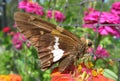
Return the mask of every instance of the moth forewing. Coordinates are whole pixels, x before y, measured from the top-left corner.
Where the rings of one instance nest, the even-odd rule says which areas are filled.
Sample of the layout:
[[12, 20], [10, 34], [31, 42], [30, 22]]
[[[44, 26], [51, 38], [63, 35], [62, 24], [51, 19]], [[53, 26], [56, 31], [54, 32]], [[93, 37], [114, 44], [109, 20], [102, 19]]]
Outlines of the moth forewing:
[[[62, 71], [64, 70], [64, 69], [75, 61], [72, 56], [74, 56], [75, 59], [79, 53], [82, 54], [84, 53], [80, 53], [84, 51], [82, 51], [82, 47], [86, 48], [84, 44], [82, 44], [82, 41], [73, 34], [70, 32], [66, 30], [48, 22], [43, 20], [43, 19], [37, 17], [27, 13], [21, 12], [16, 12], [14, 15], [14, 19], [17, 25], [17, 28], [20, 29], [20, 32], [25, 35], [26, 38], [30, 41], [32, 45], [36, 47], [38, 52], [38, 57], [40, 61], [41, 68], [44, 69], [51, 67], [53, 64], [57, 62], [57, 63], [60, 62], [59, 68], [61, 72]], [[78, 45], [81, 45], [81, 47], [80, 49]], [[73, 53], [74, 51], [78, 53]], [[65, 66], [65, 62], [67, 63]]]

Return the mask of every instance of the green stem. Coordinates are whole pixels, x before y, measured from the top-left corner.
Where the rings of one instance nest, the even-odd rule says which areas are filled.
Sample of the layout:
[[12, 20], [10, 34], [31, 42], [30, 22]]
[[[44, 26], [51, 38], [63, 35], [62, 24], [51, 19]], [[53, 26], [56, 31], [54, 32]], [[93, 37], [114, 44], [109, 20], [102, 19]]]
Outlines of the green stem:
[[95, 45], [94, 49], [96, 50], [98, 46], [100, 43], [102, 36], [100, 34], [96, 34], [98, 35], [96, 40], [94, 42], [94, 47]]
[[[99, 34], [97, 34], [96, 39], [94, 42], [94, 53], [95, 53], [97, 48], [100, 43], [102, 36]], [[97, 60], [99, 59], [97, 59], [93, 61], [94, 66], [95, 65]]]

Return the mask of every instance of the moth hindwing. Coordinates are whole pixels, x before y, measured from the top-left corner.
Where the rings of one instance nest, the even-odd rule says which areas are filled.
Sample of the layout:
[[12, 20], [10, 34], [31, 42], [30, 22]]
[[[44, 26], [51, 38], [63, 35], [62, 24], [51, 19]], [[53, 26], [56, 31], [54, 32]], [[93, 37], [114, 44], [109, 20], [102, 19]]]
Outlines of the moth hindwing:
[[48, 22], [43, 20], [43, 19], [37, 17], [27, 13], [21, 12], [16, 12], [14, 15], [14, 19], [16, 23], [17, 27], [21, 33], [25, 35], [25, 36], [37, 50], [38, 52], [38, 57], [40, 61], [41, 69], [46, 69], [53, 65], [54, 63], [59, 62], [59, 69], [60, 71], [64, 71], [70, 64], [74, 63], [74, 62], [78, 56], [79, 55], [83, 54], [86, 48], [86, 43], [81, 41], [81, 40], [74, 35], [70, 32], [62, 28]]

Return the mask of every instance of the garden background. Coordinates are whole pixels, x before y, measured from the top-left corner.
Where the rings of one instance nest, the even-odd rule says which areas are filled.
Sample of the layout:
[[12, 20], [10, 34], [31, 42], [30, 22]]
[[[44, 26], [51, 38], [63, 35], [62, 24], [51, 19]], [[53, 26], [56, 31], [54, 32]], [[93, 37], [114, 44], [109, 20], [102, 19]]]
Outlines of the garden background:
[[[120, 1], [118, 0], [0, 0], [0, 81], [53, 81], [100, 81], [98, 80], [105, 81], [120, 81], [120, 48]], [[66, 76], [67, 78], [66, 80], [64, 79], [55, 80], [56, 78], [56, 73], [49, 69], [45, 71], [41, 71], [38, 62], [38, 58], [36, 49], [30, 44], [24, 36], [24, 35], [20, 34], [15, 23], [14, 18], [14, 13], [18, 11], [30, 13], [35, 14], [43, 19], [52, 23], [60, 26], [73, 33], [79, 37], [90, 39], [93, 43], [93, 45], [91, 49], [89, 49], [89, 53], [90, 57], [85, 58], [85, 62], [81, 61], [80, 60], [80, 64], [76, 67], [79, 73], [77, 77], [71, 74], [66, 73], [62, 75]], [[62, 73], [56, 72], [61, 76]], [[103, 80], [99, 79], [101, 78], [105, 79]], [[50, 72], [52, 71], [53, 73]]]

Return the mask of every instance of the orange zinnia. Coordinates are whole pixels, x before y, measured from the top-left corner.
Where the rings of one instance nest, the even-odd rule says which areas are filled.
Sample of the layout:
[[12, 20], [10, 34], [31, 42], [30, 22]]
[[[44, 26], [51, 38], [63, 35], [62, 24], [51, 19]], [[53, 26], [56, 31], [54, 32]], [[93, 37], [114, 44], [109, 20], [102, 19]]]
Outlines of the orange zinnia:
[[22, 79], [20, 75], [14, 74], [10, 74], [9, 77], [10, 77], [10, 81], [22, 81]]
[[6, 75], [0, 75], [0, 81], [9, 81], [10, 79], [10, 77]]
[[57, 70], [59, 69], [57, 68], [55, 68], [52, 72], [51, 77], [51, 81], [75, 81], [71, 75], [69, 74], [63, 74]]
[[69, 74], [60, 74], [57, 76], [53, 76], [51, 80], [52, 81], [75, 81], [71, 75]]
[[114, 80], [113, 80], [104, 76], [101, 74], [98, 75], [93, 77], [93, 81], [116, 81]]

